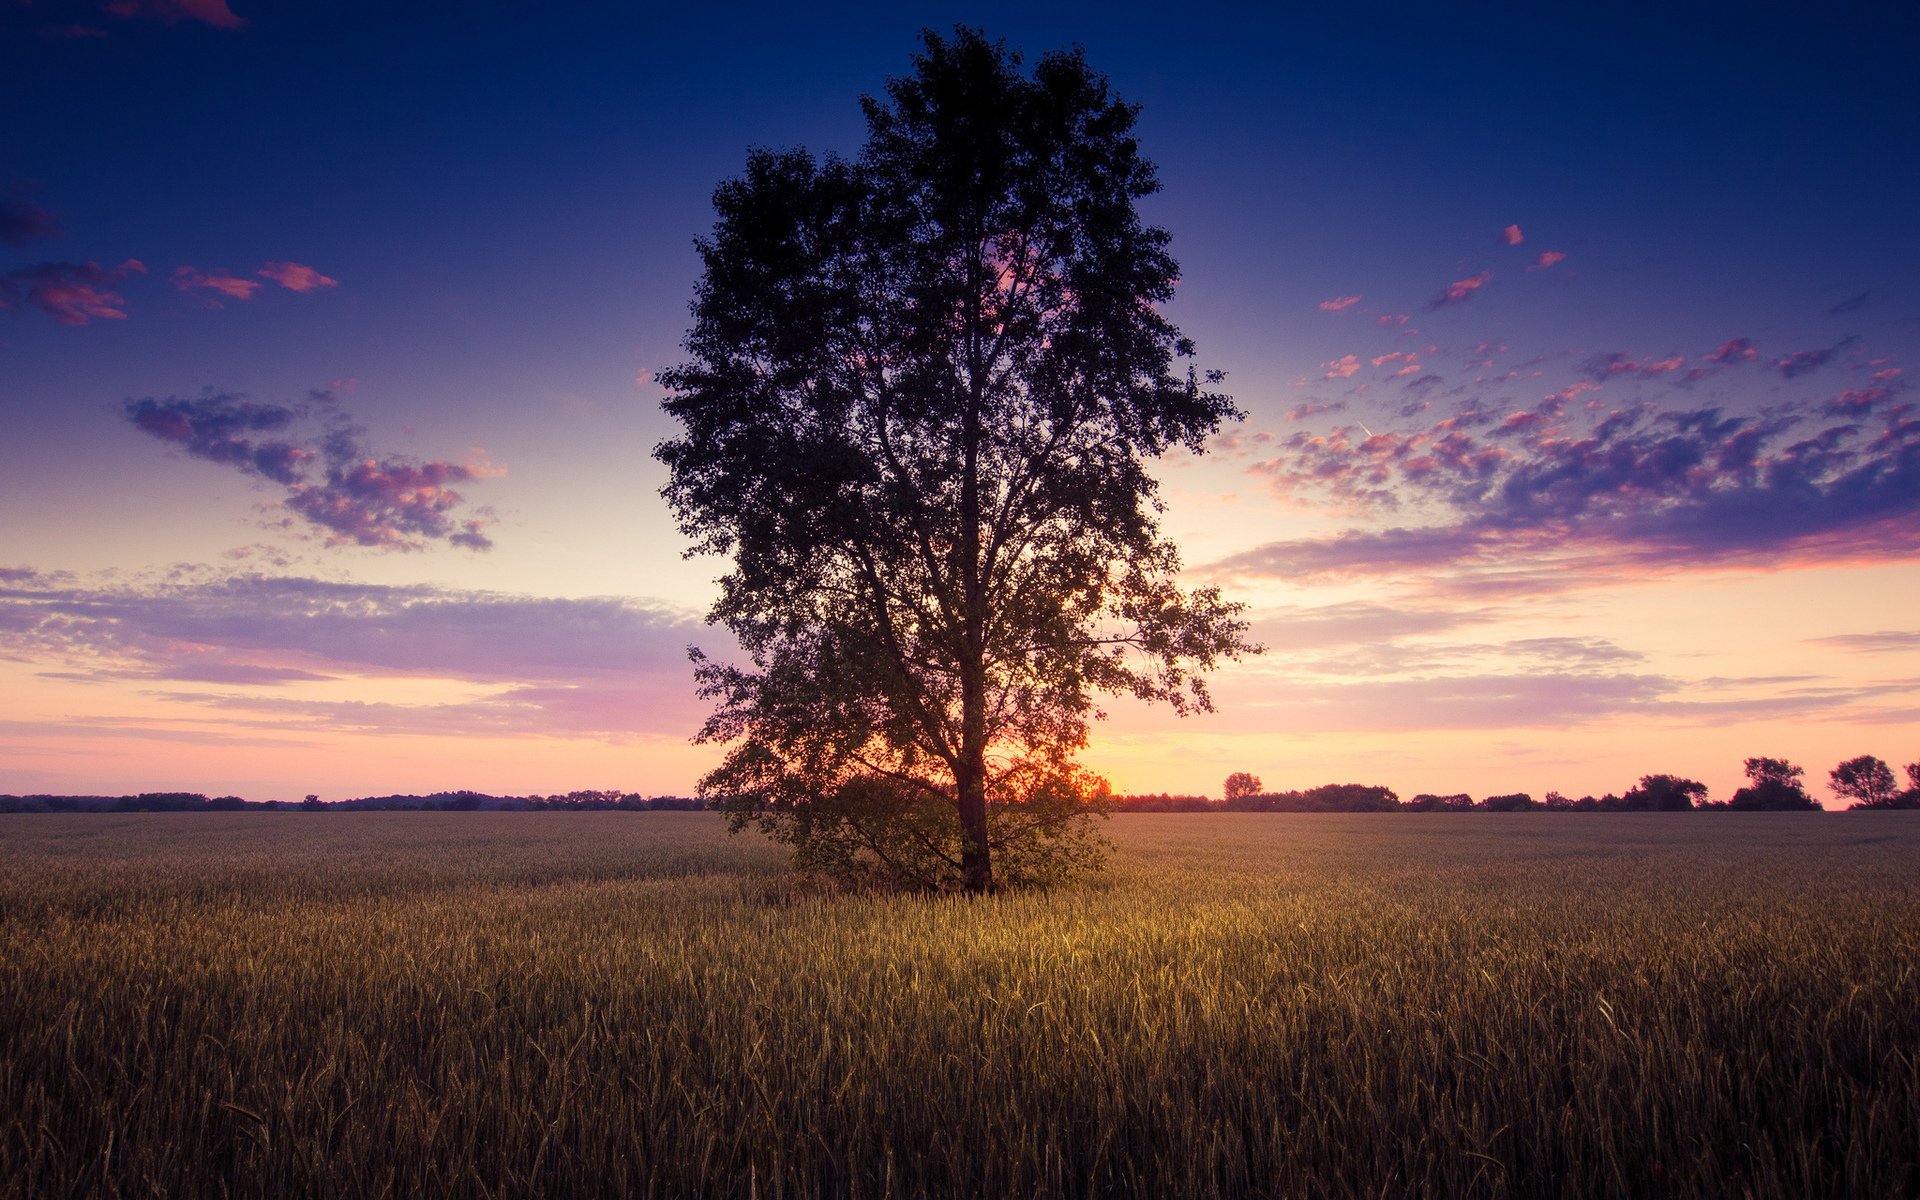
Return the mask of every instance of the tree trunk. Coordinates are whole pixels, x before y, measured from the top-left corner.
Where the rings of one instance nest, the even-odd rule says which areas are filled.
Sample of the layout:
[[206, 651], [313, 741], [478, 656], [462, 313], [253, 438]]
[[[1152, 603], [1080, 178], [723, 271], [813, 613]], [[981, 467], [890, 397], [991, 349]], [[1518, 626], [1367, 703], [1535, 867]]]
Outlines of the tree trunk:
[[956, 775], [958, 813], [962, 832], [962, 870], [964, 887], [968, 893], [985, 894], [994, 890], [986, 817], [986, 778], [984, 745], [968, 749], [962, 768]]

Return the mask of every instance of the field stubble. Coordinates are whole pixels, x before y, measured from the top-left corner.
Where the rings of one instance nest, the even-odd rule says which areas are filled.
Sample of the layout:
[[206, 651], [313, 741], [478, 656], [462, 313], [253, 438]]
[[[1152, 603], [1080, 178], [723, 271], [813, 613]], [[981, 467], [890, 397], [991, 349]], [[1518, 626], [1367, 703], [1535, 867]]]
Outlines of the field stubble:
[[1111, 823], [1118, 850], [1108, 877], [1078, 889], [977, 899], [824, 897], [793, 886], [770, 845], [726, 836], [708, 814], [273, 814], [0, 817], [0, 1196], [922, 1196], [1912, 1196], [1920, 1193], [1920, 821], [1903, 815], [1125, 816]]

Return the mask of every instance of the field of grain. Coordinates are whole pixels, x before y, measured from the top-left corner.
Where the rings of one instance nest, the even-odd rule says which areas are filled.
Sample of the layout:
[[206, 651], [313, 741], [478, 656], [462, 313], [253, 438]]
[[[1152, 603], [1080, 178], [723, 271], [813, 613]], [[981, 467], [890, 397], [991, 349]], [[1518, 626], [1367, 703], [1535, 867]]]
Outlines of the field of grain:
[[727, 836], [708, 814], [258, 814], [0, 817], [0, 1196], [1916, 1196], [1920, 1183], [1920, 820], [1910, 815], [1127, 816], [1113, 821], [1114, 869], [1093, 886], [984, 900], [831, 898], [791, 886], [774, 847]]

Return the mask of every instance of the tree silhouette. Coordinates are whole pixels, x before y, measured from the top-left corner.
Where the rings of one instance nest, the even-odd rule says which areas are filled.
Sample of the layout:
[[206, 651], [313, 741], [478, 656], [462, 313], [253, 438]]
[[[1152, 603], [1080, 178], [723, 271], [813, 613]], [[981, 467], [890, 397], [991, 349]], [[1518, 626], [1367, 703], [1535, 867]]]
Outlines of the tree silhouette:
[[1620, 798], [1623, 807], [1628, 811], [1691, 811], [1707, 794], [1707, 787], [1700, 782], [1668, 774], [1655, 774], [1641, 777], [1638, 785]]
[[1883, 760], [1871, 755], [1862, 755], [1839, 764], [1830, 774], [1831, 787], [1836, 794], [1854, 801], [1850, 808], [1892, 808], [1899, 795], [1892, 770]]
[[1225, 802], [1231, 803], [1262, 792], [1263, 784], [1258, 777], [1246, 772], [1235, 772], [1226, 777], [1223, 786], [1223, 798]]
[[1745, 771], [1750, 782], [1748, 786], [1737, 790], [1728, 805], [1731, 809], [1752, 811], [1761, 810], [1780, 811], [1819, 810], [1821, 805], [1806, 793], [1800, 781], [1804, 773], [1802, 768], [1782, 759], [1755, 757], [1745, 760]]
[[1159, 186], [1131, 133], [1136, 115], [1075, 52], [1045, 55], [1026, 76], [1018, 55], [964, 27], [947, 40], [928, 31], [911, 75], [889, 81], [884, 99], [863, 98], [869, 140], [854, 162], [795, 150], [753, 152], [742, 177], [719, 186], [683, 364], [660, 375], [683, 432], [654, 451], [670, 472], [664, 492], [696, 552], [733, 556], [709, 619], [732, 630], [751, 667], [696, 658], [701, 695], [718, 703], [699, 738], [729, 745], [723, 764], [701, 782], [740, 827], [756, 822], [823, 871], [980, 892], [1088, 861], [1085, 799], [1098, 785], [1073, 766], [1101, 692], [1165, 701], [1181, 712], [1212, 707], [1198, 673], [1252, 648], [1237, 604], [1174, 584], [1178, 553], [1158, 532], [1159, 499], [1146, 462], [1177, 445], [1197, 453], [1223, 420], [1240, 416], [1211, 373], [1173, 369], [1194, 350], [1160, 312], [1178, 277], [1165, 231], [1141, 224], [1134, 204]]

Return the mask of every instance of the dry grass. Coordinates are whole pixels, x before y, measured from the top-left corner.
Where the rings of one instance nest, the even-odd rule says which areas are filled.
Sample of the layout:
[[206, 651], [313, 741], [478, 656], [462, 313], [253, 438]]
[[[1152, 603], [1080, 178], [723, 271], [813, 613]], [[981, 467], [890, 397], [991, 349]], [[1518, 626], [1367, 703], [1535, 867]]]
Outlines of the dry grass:
[[1131, 816], [1115, 820], [1116, 867], [1100, 886], [984, 900], [821, 898], [789, 885], [770, 846], [726, 837], [707, 814], [270, 814], [0, 818], [0, 1196], [618, 1196], [1915, 1196], [1920, 1185], [1920, 820], [1907, 815]]

